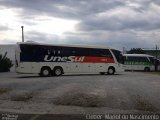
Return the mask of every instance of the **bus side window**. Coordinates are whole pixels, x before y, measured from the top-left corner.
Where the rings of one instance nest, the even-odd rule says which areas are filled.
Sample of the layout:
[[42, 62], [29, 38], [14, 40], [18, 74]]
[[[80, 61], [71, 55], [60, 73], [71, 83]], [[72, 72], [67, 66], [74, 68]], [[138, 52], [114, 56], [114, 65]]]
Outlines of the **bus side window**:
[[135, 57], [134, 61], [137, 62], [142, 62], [142, 60], [143, 62], [142, 57]]
[[153, 64], [155, 64], [156, 61], [157, 60], [152, 57], [148, 57], [149, 62]]
[[61, 51], [57, 49], [56, 49], [51, 53], [56, 56], [60, 56], [61, 55]]
[[76, 54], [76, 50], [73, 49], [71, 52], [72, 55], [75, 55]]
[[106, 49], [105, 51], [106, 57], [108, 57], [113, 58], [113, 57], [110, 51], [108, 50], [110, 49]]
[[61, 51], [59, 50], [56, 52], [59, 54], [61, 54]]
[[128, 61], [133, 61], [133, 57], [132, 56], [128, 56]]
[[56, 52], [53, 48], [51, 51], [50, 49], [50, 54], [55, 55]]
[[106, 51], [104, 50], [99, 50], [99, 53], [101, 57], [107, 57]]
[[143, 61], [145, 62], [149, 62], [148, 58], [147, 57], [143, 57]]
[[35, 47], [32, 45], [26, 45], [24, 44], [23, 46], [23, 44], [20, 46], [21, 50], [22, 53], [31, 54], [35, 54]]
[[90, 52], [93, 51], [89, 48], [76, 48], [76, 55], [79, 56], [90, 56]]
[[102, 56], [100, 54], [100, 50], [98, 49], [90, 48], [89, 50], [88, 48], [89, 54], [89, 56]]
[[73, 51], [74, 55], [79, 56], [89, 56], [89, 48], [74, 48], [75, 52], [75, 54]]
[[66, 46], [66, 48], [63, 48], [62, 52], [62, 56], [69, 56], [69, 50]]
[[39, 46], [38, 48], [37, 46], [37, 53], [40, 54], [44, 55], [48, 54], [48, 49], [45, 49], [47, 48], [43, 46]]
[[51, 48], [51, 54], [56, 55], [54, 56], [58, 56], [64, 53], [62, 52], [63, 50], [56, 46], [55, 46]]

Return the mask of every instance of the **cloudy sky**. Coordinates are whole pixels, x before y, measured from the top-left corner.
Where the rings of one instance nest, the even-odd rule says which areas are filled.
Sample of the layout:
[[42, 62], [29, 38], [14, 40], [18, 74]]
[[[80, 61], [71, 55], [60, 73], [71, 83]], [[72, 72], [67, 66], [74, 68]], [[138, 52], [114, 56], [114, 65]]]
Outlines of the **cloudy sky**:
[[24, 26], [25, 41], [33, 41], [52, 44], [69, 44], [102, 45], [106, 45], [116, 47], [120, 49], [124, 48], [129, 49], [134, 47], [149, 48], [154, 48], [156, 44], [160, 47], [160, 0], [0, 0], [0, 44], [12, 44], [21, 41], [21, 26]]

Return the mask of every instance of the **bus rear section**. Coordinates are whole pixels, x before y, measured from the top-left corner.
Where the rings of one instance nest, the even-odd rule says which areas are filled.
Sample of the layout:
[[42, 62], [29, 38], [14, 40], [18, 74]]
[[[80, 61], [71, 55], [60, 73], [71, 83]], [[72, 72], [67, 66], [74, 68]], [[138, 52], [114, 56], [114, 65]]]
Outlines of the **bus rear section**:
[[155, 69], [155, 60], [154, 56], [143, 54], [125, 54], [123, 55], [124, 63], [125, 70], [134, 70], [141, 71], [145, 71], [149, 72], [150, 71], [154, 71]]
[[122, 61], [122, 55], [120, 51], [114, 49], [106, 48], [95, 47], [77, 46], [57, 45], [34, 44], [23, 43], [19, 43], [18, 45], [17, 43], [16, 57], [17, 65], [16, 69], [17, 73], [25, 73], [38, 74], [42, 76], [49, 76], [54, 75], [58, 76], [64, 74], [71, 73], [82, 74], [94, 73], [107, 74], [105, 73], [111, 74], [118, 73], [124, 71]]

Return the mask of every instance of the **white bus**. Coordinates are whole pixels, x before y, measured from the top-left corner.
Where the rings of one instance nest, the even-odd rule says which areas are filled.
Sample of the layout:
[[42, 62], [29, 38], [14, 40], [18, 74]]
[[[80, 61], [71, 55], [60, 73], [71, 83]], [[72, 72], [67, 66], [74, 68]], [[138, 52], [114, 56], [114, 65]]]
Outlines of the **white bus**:
[[124, 54], [123, 57], [124, 62], [124, 66], [125, 70], [134, 70], [149, 71], [154, 71], [155, 69], [155, 60], [156, 60], [154, 56], [149, 55], [145, 54]]
[[41, 76], [49, 76], [54, 75], [59, 76], [66, 73], [95, 73], [106, 74], [104, 73], [112, 74], [124, 71], [122, 61], [122, 55], [120, 51], [115, 49], [112, 49], [108, 47], [98, 47], [90, 46], [70, 45], [51, 45], [35, 43], [29, 43], [25, 42], [27, 43], [17, 43], [16, 52], [16, 72], [19, 73], [27, 73], [38, 74]]

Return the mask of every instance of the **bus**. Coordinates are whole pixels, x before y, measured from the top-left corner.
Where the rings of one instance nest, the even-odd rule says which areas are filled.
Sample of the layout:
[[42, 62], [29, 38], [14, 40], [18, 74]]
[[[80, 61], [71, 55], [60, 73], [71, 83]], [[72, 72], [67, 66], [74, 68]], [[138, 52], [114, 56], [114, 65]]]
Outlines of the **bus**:
[[63, 74], [72, 73], [96, 73], [105, 74], [107, 73], [112, 75], [113, 74], [124, 71], [122, 61], [122, 56], [121, 51], [107, 47], [88, 46], [76, 45], [50, 45], [37, 43], [29, 42], [30, 43], [25, 42], [17, 43], [16, 52], [16, 72], [19, 73], [25, 73], [38, 74], [41, 76], [53, 76], [51, 75], [59, 76]]
[[124, 66], [125, 70], [137, 70], [149, 72], [150, 71], [154, 71], [155, 69], [155, 64], [156, 58], [153, 56], [145, 54], [123, 54]]

